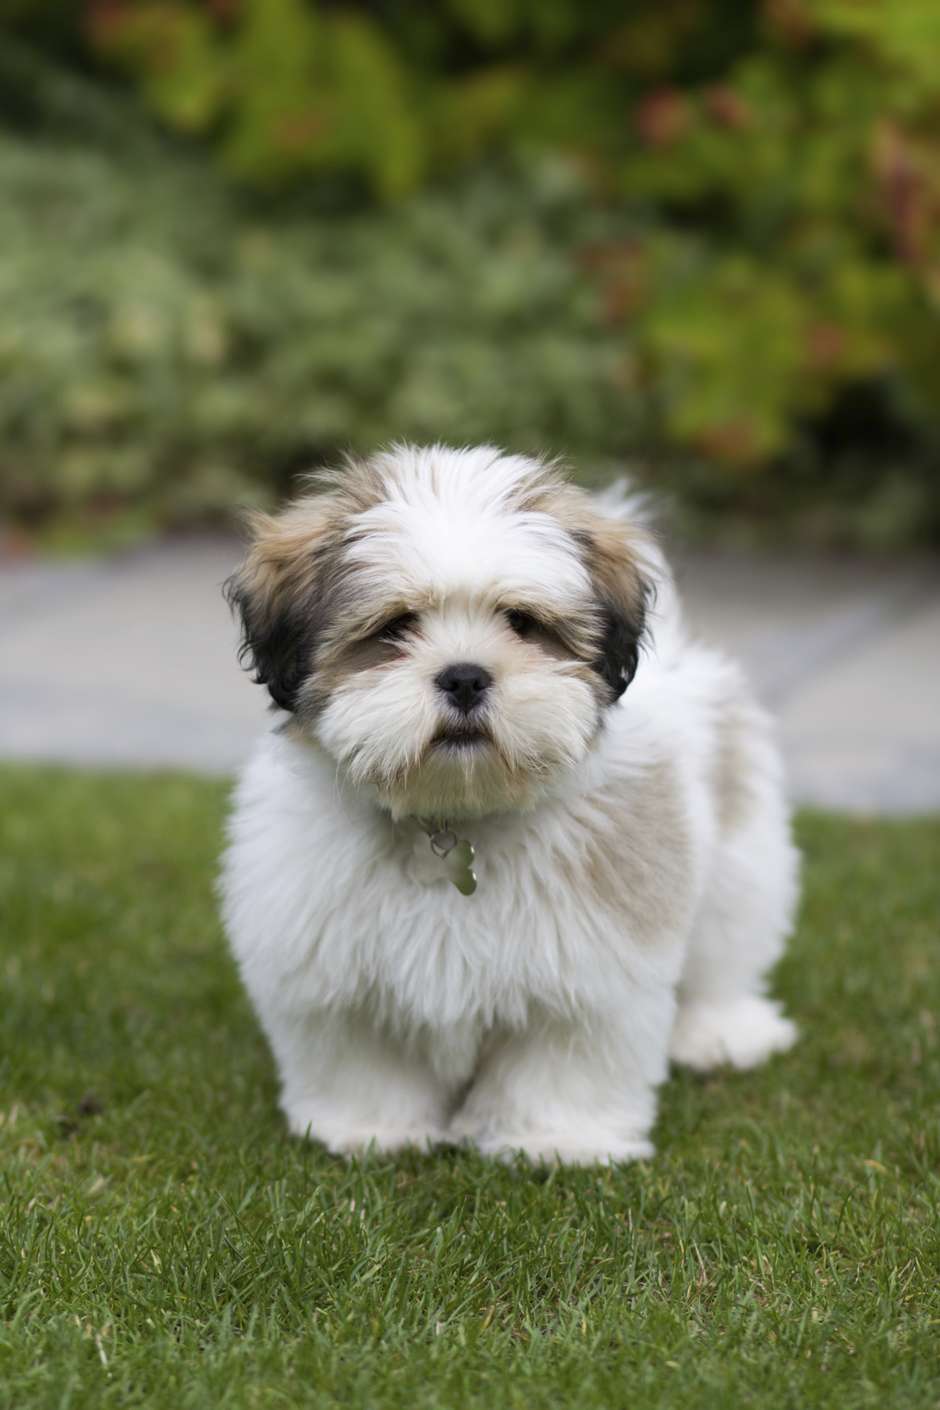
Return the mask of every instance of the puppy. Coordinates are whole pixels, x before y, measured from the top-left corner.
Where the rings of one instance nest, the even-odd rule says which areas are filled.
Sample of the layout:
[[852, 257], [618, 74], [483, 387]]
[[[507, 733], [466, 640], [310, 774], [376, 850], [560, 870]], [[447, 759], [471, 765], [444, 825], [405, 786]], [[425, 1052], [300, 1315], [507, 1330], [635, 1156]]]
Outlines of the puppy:
[[586, 1164], [649, 1157], [657, 1091], [671, 1059], [701, 1070], [723, 1062], [744, 1069], [791, 1045], [796, 1031], [764, 988], [790, 926], [797, 893], [797, 866], [771, 727], [733, 663], [685, 637], [674, 587], [659, 550], [624, 496], [596, 500], [567, 484], [554, 466], [495, 450], [397, 447], [334, 473], [276, 517], [257, 516], [248, 559], [226, 588], [243, 621], [243, 655], [283, 716], [245, 768], [235, 794], [220, 882], [225, 928], [278, 1066], [288, 1128], [339, 1153], [463, 1142], [489, 1155]]

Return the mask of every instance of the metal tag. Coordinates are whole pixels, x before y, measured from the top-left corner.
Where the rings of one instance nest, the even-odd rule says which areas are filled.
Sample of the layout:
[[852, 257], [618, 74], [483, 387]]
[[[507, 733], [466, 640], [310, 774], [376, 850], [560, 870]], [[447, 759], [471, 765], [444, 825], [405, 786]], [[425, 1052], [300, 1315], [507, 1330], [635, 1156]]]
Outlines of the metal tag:
[[477, 878], [474, 868], [475, 852], [471, 843], [464, 839], [459, 841], [447, 860], [450, 880], [460, 893], [466, 896], [472, 895], [477, 887]]
[[463, 896], [473, 895], [477, 887], [477, 879], [474, 869], [475, 851], [468, 839], [461, 839], [451, 829], [444, 827], [428, 835], [432, 853], [444, 862], [449, 880]]

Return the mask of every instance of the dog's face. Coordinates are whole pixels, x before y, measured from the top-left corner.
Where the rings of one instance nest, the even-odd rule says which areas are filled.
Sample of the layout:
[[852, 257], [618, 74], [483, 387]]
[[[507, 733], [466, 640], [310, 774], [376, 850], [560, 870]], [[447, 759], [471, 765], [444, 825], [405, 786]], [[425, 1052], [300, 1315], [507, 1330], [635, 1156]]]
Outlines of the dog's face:
[[326, 477], [325, 492], [300, 499], [277, 518], [259, 517], [247, 562], [226, 589], [242, 615], [244, 653], [278, 705], [292, 714], [294, 727], [315, 737], [354, 782], [373, 786], [392, 814], [448, 819], [527, 805], [545, 783], [583, 758], [636, 668], [647, 594], [642, 537], [628, 524], [601, 516], [587, 497], [564, 483], [550, 467], [488, 448], [457, 452], [438, 447], [422, 450], [399, 448]]

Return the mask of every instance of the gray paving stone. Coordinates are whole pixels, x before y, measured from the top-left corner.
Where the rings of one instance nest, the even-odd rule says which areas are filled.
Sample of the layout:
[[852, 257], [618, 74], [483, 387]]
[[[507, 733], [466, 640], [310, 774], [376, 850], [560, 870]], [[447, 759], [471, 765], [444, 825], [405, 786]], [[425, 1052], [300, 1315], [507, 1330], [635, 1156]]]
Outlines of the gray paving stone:
[[0, 755], [125, 766], [188, 767], [226, 772], [240, 760], [266, 719], [263, 694], [238, 667], [235, 657], [236, 630], [221, 595], [221, 584], [237, 560], [239, 547], [231, 541], [183, 541], [104, 563], [77, 579], [72, 568], [56, 565], [26, 570], [26, 589], [16, 566], [0, 573]]
[[[220, 587], [239, 555], [234, 541], [185, 539], [100, 563], [0, 563], [0, 756], [114, 766], [181, 767], [225, 773], [238, 763], [267, 719], [263, 693], [237, 668], [234, 650], [236, 635]], [[929, 560], [891, 563], [695, 554], [680, 556], [678, 574], [694, 630], [742, 658], [767, 704], [778, 714], [794, 797], [800, 802], [865, 811], [904, 812], [940, 809], [940, 566]]]
[[927, 811], [940, 807], [940, 599], [934, 599], [825, 669], [811, 676], [783, 710], [783, 736], [796, 794], [826, 806], [858, 808], [873, 811]]

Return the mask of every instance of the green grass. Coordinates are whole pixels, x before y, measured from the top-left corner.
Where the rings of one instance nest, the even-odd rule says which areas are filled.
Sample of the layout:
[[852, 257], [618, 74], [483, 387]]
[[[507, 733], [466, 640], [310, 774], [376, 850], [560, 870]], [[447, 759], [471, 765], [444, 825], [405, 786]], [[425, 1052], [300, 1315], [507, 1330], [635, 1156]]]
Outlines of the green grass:
[[284, 1137], [270, 1061], [224, 948], [211, 898], [224, 786], [178, 777], [115, 777], [10, 768], [0, 773], [0, 913], [3, 935], [0, 1076], [0, 1405], [7, 1407], [277, 1407], [322, 1406], [552, 1410], [742, 1407], [935, 1407], [940, 1405], [940, 1229], [938, 1207], [940, 821], [858, 822], [809, 815], [801, 820], [807, 891], [801, 925], [777, 984], [805, 1033], [799, 1048], [753, 1075], [675, 1076], [664, 1090], [655, 1162], [600, 1172], [499, 1168], [463, 1152], [346, 1164]]

